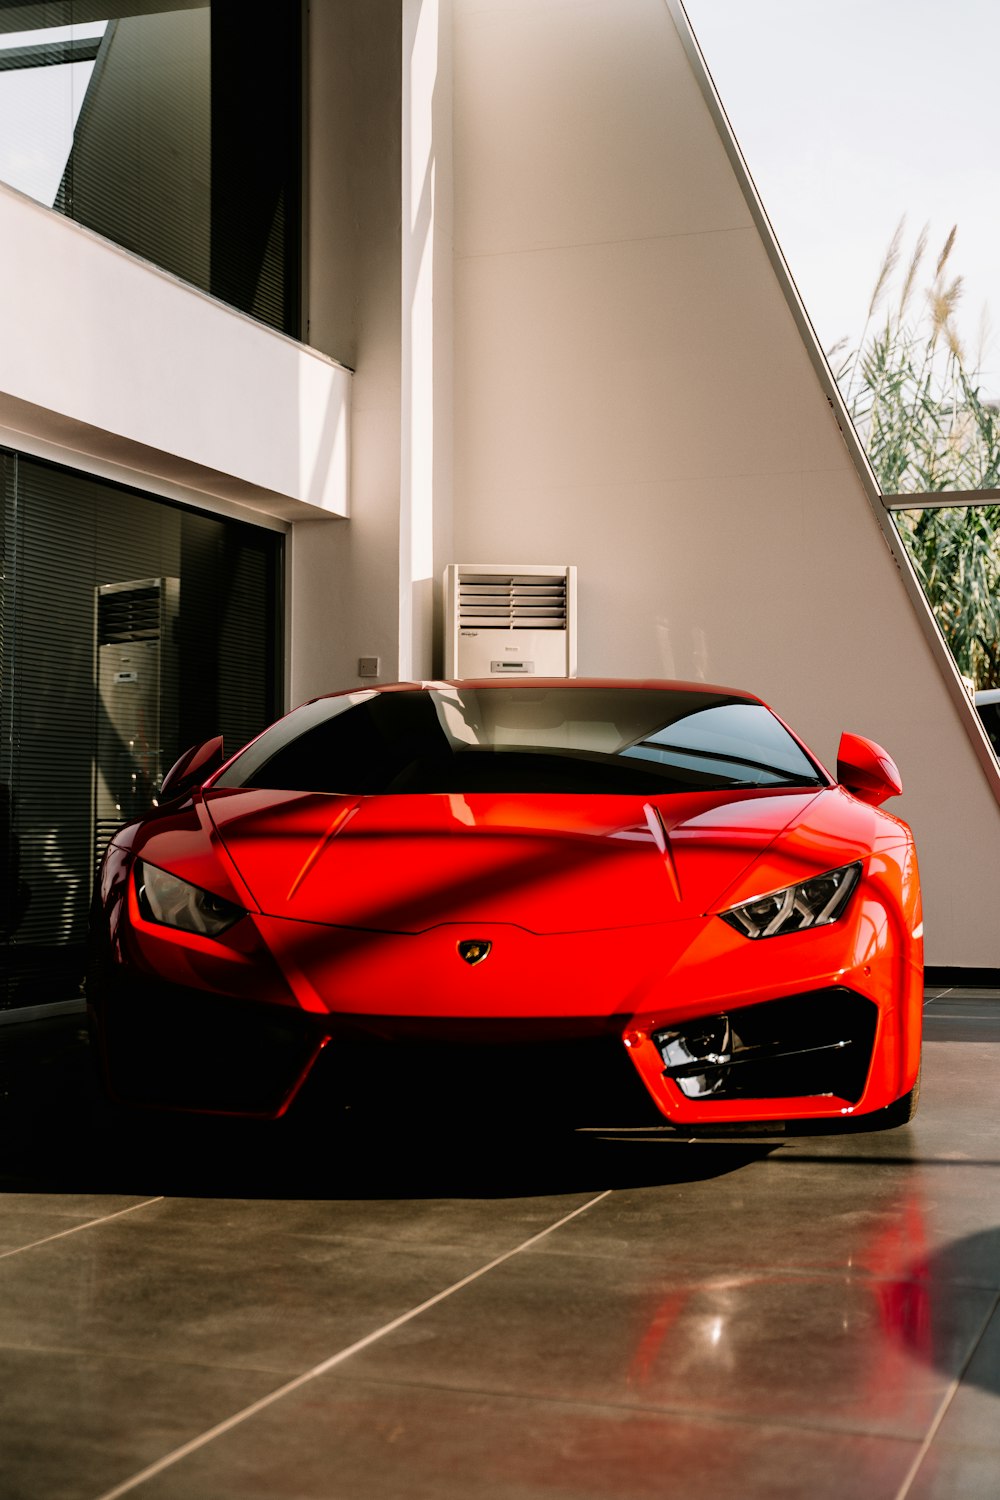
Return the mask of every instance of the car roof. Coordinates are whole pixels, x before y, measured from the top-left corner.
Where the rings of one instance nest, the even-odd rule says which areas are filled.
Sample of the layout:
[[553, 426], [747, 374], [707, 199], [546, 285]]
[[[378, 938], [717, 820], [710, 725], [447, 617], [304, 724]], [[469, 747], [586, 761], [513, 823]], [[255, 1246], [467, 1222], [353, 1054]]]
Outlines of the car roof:
[[704, 695], [711, 694], [742, 699], [752, 703], [761, 703], [761, 699], [748, 691], [709, 683], [667, 679], [630, 679], [590, 677], [550, 678], [513, 676], [498, 678], [482, 678], [417, 680], [357, 687], [318, 696], [325, 697], [341, 696], [346, 692], [372, 691], [386, 693], [455, 688], [479, 690], [506, 687], [549, 689], [576, 688], [673, 691]]

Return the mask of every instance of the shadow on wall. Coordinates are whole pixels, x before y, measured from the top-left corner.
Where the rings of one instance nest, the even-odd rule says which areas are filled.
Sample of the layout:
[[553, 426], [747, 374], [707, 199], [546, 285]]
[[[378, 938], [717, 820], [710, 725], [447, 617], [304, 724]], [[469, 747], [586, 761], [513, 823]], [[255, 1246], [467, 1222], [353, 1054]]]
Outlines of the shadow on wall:
[[[714, 680], [709, 670], [709, 645], [704, 627], [696, 626], [676, 632], [667, 618], [659, 616], [656, 623], [657, 647], [664, 678], [685, 681], [707, 681]], [[686, 638], [675, 645], [674, 635], [682, 635]]]

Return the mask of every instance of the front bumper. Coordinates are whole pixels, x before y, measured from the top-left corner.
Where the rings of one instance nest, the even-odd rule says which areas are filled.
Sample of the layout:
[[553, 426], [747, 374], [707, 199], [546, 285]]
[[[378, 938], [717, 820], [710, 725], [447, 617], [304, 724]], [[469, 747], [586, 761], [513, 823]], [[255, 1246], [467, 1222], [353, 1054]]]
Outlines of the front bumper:
[[[715, 918], [544, 936], [510, 924], [440, 924], [417, 934], [372, 933], [251, 914], [215, 941], [143, 921], [126, 880], [98, 923], [89, 995], [110, 1090], [122, 1099], [178, 1108], [271, 1117], [284, 1113], [312, 1073], [329, 1072], [332, 1089], [362, 1076], [385, 1097], [402, 1097], [414, 1080], [416, 1102], [459, 1086], [465, 1105], [493, 1118], [507, 1118], [527, 1096], [569, 1102], [568, 1117], [584, 1114], [603, 1124], [622, 1076], [640, 1080], [659, 1114], [679, 1127], [833, 1117], [880, 1110], [907, 1091], [917, 1074], [922, 996], [919, 944], [898, 942], [898, 925], [876, 919], [871, 900], [855, 901], [850, 919], [819, 930], [752, 944]], [[470, 966], [461, 955], [468, 942], [489, 946], [488, 958]]]
[[113, 1100], [126, 1104], [204, 1113], [270, 1119], [282, 1116], [296, 1097], [327, 1042], [327, 1029], [298, 1011], [285, 1007], [199, 991], [145, 977], [121, 975], [90, 996], [90, 1015], [106, 1086]]

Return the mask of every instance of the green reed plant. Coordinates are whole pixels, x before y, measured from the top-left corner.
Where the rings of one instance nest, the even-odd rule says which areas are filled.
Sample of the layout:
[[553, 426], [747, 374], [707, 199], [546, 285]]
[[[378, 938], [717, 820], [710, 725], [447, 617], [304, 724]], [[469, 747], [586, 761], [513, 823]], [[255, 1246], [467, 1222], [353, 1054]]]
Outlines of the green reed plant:
[[[828, 352], [837, 381], [884, 493], [896, 495], [1000, 488], [1000, 409], [981, 393], [980, 355], [971, 360], [958, 337], [954, 316], [962, 294], [962, 278], [949, 270], [957, 232], [953, 227], [933, 264], [930, 283], [920, 290], [927, 254], [927, 230], [921, 231], [900, 277], [904, 221], [900, 221], [878, 274], [860, 341], [853, 349], [845, 339]], [[1000, 504], [894, 512], [894, 518], [960, 671], [978, 688], [1000, 687]]]

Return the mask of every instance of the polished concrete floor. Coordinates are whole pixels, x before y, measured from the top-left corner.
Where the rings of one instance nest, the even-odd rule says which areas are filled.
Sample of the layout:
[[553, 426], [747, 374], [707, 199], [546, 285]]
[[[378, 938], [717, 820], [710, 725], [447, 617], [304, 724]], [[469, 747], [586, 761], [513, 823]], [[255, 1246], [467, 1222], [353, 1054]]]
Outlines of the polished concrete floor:
[[657, 1128], [605, 1129], [531, 1139], [484, 1135], [473, 1119], [420, 1128], [317, 1116], [284, 1131], [118, 1120], [90, 1092], [87, 1058], [71, 1016], [59, 1028], [3, 1027], [0, 1061], [8, 1098], [0, 1114], [0, 1500], [190, 1500], [650, 1500], [669, 1495], [691, 1500], [998, 1500], [1000, 1481], [1000, 991], [929, 991], [923, 1103], [913, 1126], [890, 1132], [687, 1143]]

